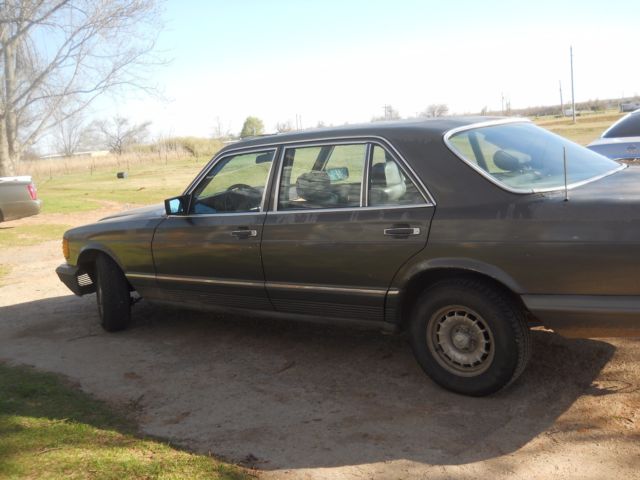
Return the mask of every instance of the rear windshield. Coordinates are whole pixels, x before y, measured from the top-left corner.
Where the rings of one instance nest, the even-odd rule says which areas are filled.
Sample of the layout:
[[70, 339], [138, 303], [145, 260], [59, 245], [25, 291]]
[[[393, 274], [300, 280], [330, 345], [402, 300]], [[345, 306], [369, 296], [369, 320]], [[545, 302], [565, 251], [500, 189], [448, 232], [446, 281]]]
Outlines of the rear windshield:
[[564, 156], [566, 151], [567, 167], [567, 185], [594, 179], [623, 168], [620, 164], [599, 154], [539, 127], [527, 122], [474, 128], [456, 133], [447, 139], [451, 149], [475, 168], [487, 174], [497, 182], [511, 189], [530, 192], [564, 188]]
[[607, 130], [601, 137], [605, 138], [636, 137], [640, 137], [640, 112], [638, 113], [632, 113], [624, 117]]

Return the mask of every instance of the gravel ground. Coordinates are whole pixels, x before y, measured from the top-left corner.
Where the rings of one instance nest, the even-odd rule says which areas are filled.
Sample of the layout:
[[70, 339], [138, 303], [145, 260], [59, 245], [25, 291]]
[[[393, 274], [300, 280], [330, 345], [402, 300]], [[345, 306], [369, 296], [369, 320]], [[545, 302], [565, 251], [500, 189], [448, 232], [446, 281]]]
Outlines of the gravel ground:
[[[80, 385], [82, 389], [108, 401], [135, 407], [142, 430], [200, 452], [208, 452], [259, 470], [261, 478], [308, 479], [340, 478], [355, 479], [382, 478], [386, 479], [505, 478], [640, 478], [640, 339], [570, 340], [546, 331], [534, 331], [534, 355], [527, 371], [510, 389], [488, 398], [472, 399], [444, 391], [422, 374], [404, 338], [371, 331], [168, 310], [141, 302], [135, 306], [133, 328], [117, 334], [107, 334], [98, 327], [94, 295], [80, 298], [71, 295], [55, 276], [54, 269], [62, 261], [59, 240], [29, 247], [4, 249], [0, 254], [0, 262], [13, 268], [0, 290], [0, 359], [66, 375]], [[109, 212], [107, 208], [100, 212], [56, 218], [56, 223], [77, 224], [91, 221]], [[33, 219], [0, 224], [1, 230]]]

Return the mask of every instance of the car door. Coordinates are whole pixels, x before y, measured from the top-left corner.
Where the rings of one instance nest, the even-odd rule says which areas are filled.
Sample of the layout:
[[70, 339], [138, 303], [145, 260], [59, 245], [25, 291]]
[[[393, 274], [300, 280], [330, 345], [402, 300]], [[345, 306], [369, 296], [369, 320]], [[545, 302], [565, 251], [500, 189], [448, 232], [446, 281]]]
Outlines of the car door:
[[260, 242], [265, 215], [264, 211], [265, 193], [276, 149], [261, 149], [227, 154], [218, 159], [192, 188], [187, 215], [170, 215], [158, 226], [153, 239], [152, 246], [158, 288], [157, 300], [174, 303], [189, 304], [198, 307], [234, 307], [264, 310], [274, 310], [266, 294], [260, 255]]
[[402, 264], [425, 246], [434, 206], [397, 155], [381, 143], [362, 140], [285, 147], [281, 155], [277, 184], [273, 190], [273, 209], [268, 212], [263, 232], [262, 255], [269, 296], [277, 311], [351, 319], [384, 320], [385, 298], [392, 278]]

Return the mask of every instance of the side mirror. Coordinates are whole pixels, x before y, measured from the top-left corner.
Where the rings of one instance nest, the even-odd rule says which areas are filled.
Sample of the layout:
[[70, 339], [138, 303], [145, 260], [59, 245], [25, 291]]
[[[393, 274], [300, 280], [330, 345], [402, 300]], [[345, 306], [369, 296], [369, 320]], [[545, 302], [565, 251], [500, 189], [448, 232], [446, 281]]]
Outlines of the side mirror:
[[338, 181], [345, 180], [349, 178], [349, 171], [348, 167], [336, 167], [334, 168], [330, 168], [326, 169], [326, 172], [329, 177], [331, 181]]
[[189, 195], [184, 195], [164, 200], [165, 207], [165, 211], [167, 215], [186, 215], [189, 209], [190, 197]]

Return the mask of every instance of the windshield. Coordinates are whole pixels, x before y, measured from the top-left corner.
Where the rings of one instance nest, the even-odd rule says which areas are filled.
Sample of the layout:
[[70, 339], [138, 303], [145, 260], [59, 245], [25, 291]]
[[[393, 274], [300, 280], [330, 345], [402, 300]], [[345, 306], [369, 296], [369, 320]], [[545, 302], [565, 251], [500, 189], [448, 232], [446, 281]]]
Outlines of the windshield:
[[623, 168], [620, 164], [588, 149], [530, 123], [522, 122], [474, 128], [453, 134], [448, 139], [449, 146], [460, 156], [474, 167], [480, 169], [488, 174], [499, 183], [516, 190], [529, 191], [551, 190], [564, 188], [564, 153], [566, 152], [568, 185], [591, 180]]

